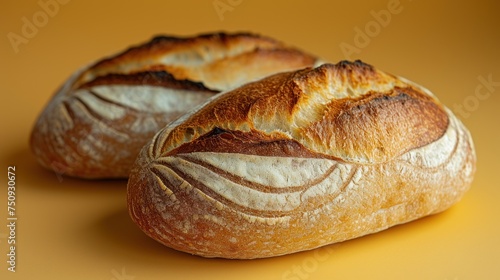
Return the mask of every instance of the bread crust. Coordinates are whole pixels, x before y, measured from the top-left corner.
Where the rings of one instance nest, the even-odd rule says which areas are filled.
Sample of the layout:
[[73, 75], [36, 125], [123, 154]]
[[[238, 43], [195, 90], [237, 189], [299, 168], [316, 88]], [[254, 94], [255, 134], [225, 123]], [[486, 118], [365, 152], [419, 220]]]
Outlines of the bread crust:
[[278, 72], [287, 71], [314, 65], [318, 61], [315, 57], [270, 38], [248, 33], [213, 33], [192, 37], [159, 36], [146, 43], [131, 48], [119, 54], [102, 60], [75, 73], [58, 91], [40, 115], [32, 131], [30, 142], [32, 150], [41, 165], [62, 174], [86, 178], [125, 178], [142, 146], [163, 126], [207, 99], [218, 93]]
[[243, 259], [270, 257], [306, 250], [380, 231], [389, 227], [442, 211], [459, 201], [472, 182], [476, 158], [470, 134], [460, 121], [426, 89], [402, 78], [387, 74], [359, 61], [343, 62], [274, 75], [219, 95], [159, 131], [150, 143], [143, 148], [130, 175], [127, 193], [130, 216], [147, 235], [169, 247], [200, 256]]

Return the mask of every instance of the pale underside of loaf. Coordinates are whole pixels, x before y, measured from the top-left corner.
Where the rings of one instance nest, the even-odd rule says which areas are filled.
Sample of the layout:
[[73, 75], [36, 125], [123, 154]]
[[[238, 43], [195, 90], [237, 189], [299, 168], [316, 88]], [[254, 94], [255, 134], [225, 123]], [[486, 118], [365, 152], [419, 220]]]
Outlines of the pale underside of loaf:
[[353, 63], [347, 62], [294, 72], [278, 74], [217, 96], [164, 128], [143, 148], [131, 173], [128, 186], [128, 200], [131, 217], [147, 235], [172, 248], [201, 256], [244, 259], [270, 257], [311, 249], [380, 231], [389, 227], [445, 210], [458, 201], [470, 186], [475, 169], [475, 153], [470, 135], [460, 121], [427, 90], [409, 81], [384, 73], [358, 61]]
[[186, 38], [159, 36], [147, 43], [133, 47], [117, 55], [102, 60], [75, 73], [58, 91], [41, 114], [32, 132], [31, 147], [39, 162], [45, 167], [69, 175], [87, 178], [104, 178], [127, 177], [131, 167], [142, 146], [160, 129], [174, 119], [216, 94], [275, 73], [312, 66], [318, 61], [315, 57], [272, 39], [252, 34], [240, 33], [231, 34], [215, 33]]

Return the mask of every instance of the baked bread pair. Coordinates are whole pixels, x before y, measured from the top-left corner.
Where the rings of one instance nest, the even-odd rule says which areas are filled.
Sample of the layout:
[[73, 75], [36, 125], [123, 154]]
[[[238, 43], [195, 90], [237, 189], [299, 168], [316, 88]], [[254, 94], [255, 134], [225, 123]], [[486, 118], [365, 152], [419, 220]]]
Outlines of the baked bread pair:
[[[173, 56], [191, 66], [193, 70], [175, 72], [168, 63], [159, 68], [170, 81], [167, 86], [157, 81], [154, 74], [137, 73], [129, 64], [144, 65], [142, 47], [132, 49], [108, 62], [104, 61], [75, 76], [56, 98], [59, 102], [41, 119], [56, 120], [55, 125], [34, 129], [45, 137], [34, 135], [32, 142], [37, 155], [43, 154], [42, 163], [50, 166], [51, 160], [63, 158], [68, 150], [97, 161], [104, 150], [111, 158], [97, 168], [84, 160], [85, 168], [72, 169], [72, 174], [88, 177], [100, 170], [111, 169], [116, 162], [143, 146], [130, 173], [127, 191], [129, 211], [133, 220], [147, 235], [169, 247], [200, 256], [242, 259], [272, 257], [315, 248], [372, 233], [442, 211], [459, 201], [470, 186], [475, 170], [476, 157], [470, 134], [460, 121], [427, 89], [403, 78], [386, 73], [360, 61], [314, 66], [318, 59], [294, 50], [292, 58], [300, 62], [292, 64], [300, 70], [278, 71], [254, 82], [222, 83], [233, 89], [217, 94], [214, 84], [201, 78], [179, 82], [189, 76], [201, 72], [197, 51]], [[183, 93], [176, 100], [191, 100], [188, 96], [200, 93], [207, 95], [190, 104], [202, 103], [172, 122], [160, 128], [165, 112], [152, 122], [135, 112], [157, 112], [158, 102], [143, 103], [139, 97], [164, 88]], [[89, 141], [100, 137], [87, 121], [78, 120], [84, 115], [96, 118], [106, 114], [106, 121], [93, 121], [107, 132], [100, 142]], [[117, 141], [121, 134], [133, 135], [142, 141], [150, 137], [146, 145], [124, 140]], [[142, 137], [140, 127], [159, 128], [155, 136]], [[66, 138], [46, 137], [62, 131], [74, 131]], [[127, 163], [116, 176], [125, 176], [130, 168]], [[123, 81], [125, 71], [128, 84], [117, 86], [115, 81]], [[65, 163], [76, 160], [78, 156], [66, 156]], [[245, 81], [257, 79], [257, 73]], [[60, 117], [50, 117], [59, 111]]]

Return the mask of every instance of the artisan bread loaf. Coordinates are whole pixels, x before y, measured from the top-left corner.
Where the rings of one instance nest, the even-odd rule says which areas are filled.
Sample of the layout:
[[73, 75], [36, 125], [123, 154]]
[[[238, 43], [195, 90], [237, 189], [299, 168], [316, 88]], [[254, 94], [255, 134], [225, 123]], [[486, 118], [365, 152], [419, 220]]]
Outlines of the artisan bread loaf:
[[140, 150], [158, 130], [177, 117], [215, 94], [278, 72], [287, 71], [312, 66], [317, 62], [316, 58], [299, 50], [285, 45], [273, 39], [252, 34], [239, 33], [233, 34], [215, 33], [186, 38], [160, 36], [142, 45], [133, 47], [117, 55], [102, 60], [74, 74], [55, 95], [38, 118], [31, 136], [31, 147], [38, 161], [44, 166], [57, 172], [67, 175], [89, 178], [127, 177], [131, 167]]
[[270, 257], [311, 249], [373, 233], [445, 210], [458, 201], [470, 186], [475, 170], [476, 159], [471, 137], [463, 124], [426, 89], [410, 81], [385, 73], [359, 61], [334, 64], [325, 64], [319, 67], [277, 74], [213, 97], [208, 102], [163, 128], [141, 152], [129, 177], [127, 196], [130, 215], [135, 223], [150, 237], [174, 249], [206, 257], [245, 259]]

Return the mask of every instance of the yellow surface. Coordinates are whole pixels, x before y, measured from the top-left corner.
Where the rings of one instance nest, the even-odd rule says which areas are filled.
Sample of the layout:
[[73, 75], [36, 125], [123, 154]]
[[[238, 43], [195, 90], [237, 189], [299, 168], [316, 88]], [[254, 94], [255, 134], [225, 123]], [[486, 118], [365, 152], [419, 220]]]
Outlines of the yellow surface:
[[[24, 1], [2, 0], [0, 7], [0, 126], [1, 135], [0, 210], [0, 279], [254, 279], [437, 279], [441, 280], [500, 279], [499, 177], [498, 164], [500, 144], [499, 120], [500, 66], [499, 1], [456, 1], [390, 0], [368, 1], [270, 1], [231, 0], [178, 1], [113, 1], [63, 0], [46, 13], [37, 0]], [[462, 103], [464, 112], [458, 114], [473, 135], [478, 157], [477, 174], [471, 189], [460, 203], [443, 213], [365, 237], [316, 250], [276, 258], [248, 261], [236, 261], [200, 258], [171, 250], [146, 237], [128, 218], [125, 201], [126, 181], [87, 181], [57, 175], [38, 166], [28, 147], [28, 137], [34, 121], [56, 88], [77, 68], [104, 56], [149, 39], [159, 33], [185, 35], [217, 30], [256, 32], [275, 37], [334, 62], [346, 58], [359, 58], [383, 70], [406, 77], [429, 88], [448, 106], [457, 113]], [[7, 169], [9, 165], [16, 166], [16, 273], [8, 272]], [[41, 3], [58, 3], [53, 0], [41, 0]], [[490, 80], [490, 86], [484, 86], [484, 80]]]

